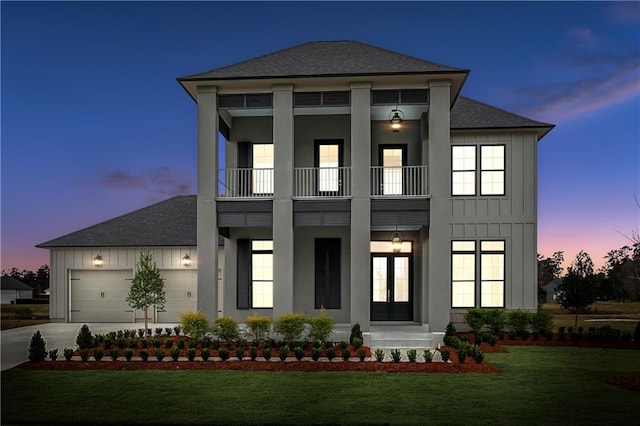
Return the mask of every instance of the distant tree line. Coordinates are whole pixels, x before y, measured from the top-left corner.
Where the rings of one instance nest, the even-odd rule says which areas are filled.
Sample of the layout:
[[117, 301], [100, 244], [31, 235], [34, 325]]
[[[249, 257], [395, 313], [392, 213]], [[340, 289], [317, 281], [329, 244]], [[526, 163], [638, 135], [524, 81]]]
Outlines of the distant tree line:
[[561, 265], [564, 260], [563, 252], [558, 251], [548, 258], [538, 254], [538, 285], [540, 302], [544, 301], [546, 294], [543, 287], [555, 279], [561, 280], [560, 293], [575, 290], [578, 295], [582, 295], [587, 299], [607, 301], [613, 300], [622, 301], [627, 300], [640, 301], [640, 239], [633, 239], [631, 247], [626, 245], [620, 248], [609, 251], [604, 258], [606, 262], [599, 270], [594, 271], [593, 261], [585, 251], [580, 251], [567, 269], [566, 274], [562, 275], [563, 269]]
[[2, 270], [2, 276], [10, 276], [34, 288], [34, 297], [36, 297], [44, 292], [45, 289], [49, 288], [50, 269], [48, 265], [43, 265], [35, 271], [25, 270], [26, 269], [20, 270], [14, 266], [9, 270]]

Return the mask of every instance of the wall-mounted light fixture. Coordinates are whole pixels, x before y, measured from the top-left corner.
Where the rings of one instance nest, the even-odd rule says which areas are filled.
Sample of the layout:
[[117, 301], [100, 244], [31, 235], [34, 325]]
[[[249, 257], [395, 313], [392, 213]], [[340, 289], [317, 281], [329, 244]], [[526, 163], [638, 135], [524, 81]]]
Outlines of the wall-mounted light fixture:
[[189, 255], [187, 254], [185, 254], [182, 258], [182, 265], [185, 267], [189, 267], [191, 264], [191, 259]]
[[103, 259], [101, 255], [99, 254], [97, 254], [92, 260], [93, 266], [97, 267], [101, 267], [103, 264]]
[[393, 132], [399, 132], [400, 129], [404, 120], [404, 115], [402, 111], [396, 108], [396, 109], [391, 110], [390, 114], [389, 115], [389, 121]]
[[396, 225], [396, 231], [391, 241], [392, 245], [392, 249], [394, 253], [398, 253], [401, 251], [403, 242], [401, 236], [401, 235], [398, 231]]

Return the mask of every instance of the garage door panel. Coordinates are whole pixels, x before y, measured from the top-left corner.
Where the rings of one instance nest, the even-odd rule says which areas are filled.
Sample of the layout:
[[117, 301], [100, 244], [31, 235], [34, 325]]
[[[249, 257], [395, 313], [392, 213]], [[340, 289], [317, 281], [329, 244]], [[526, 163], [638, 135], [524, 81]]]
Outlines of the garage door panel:
[[196, 270], [162, 270], [161, 274], [165, 281], [165, 289], [166, 301], [163, 311], [157, 310], [157, 322], [175, 322], [179, 321], [179, 314], [183, 312], [196, 310]]
[[132, 271], [123, 271], [96, 270], [92, 271], [71, 271], [71, 322], [133, 322], [133, 312], [125, 300], [131, 284]]

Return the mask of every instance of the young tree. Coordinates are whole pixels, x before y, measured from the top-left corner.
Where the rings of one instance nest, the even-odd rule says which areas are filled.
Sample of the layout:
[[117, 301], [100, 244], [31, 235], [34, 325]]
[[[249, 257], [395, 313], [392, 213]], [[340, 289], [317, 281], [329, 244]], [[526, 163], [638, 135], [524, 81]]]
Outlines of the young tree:
[[562, 308], [567, 309], [575, 314], [574, 328], [577, 328], [578, 314], [595, 302], [595, 280], [593, 268], [593, 263], [589, 255], [585, 251], [580, 251], [571, 265], [567, 268], [567, 273], [559, 286], [559, 300]]
[[166, 299], [164, 288], [164, 281], [150, 251], [144, 250], [140, 252], [139, 261], [136, 266], [136, 271], [126, 300], [133, 309], [142, 309], [145, 313], [145, 329], [148, 328], [148, 308], [152, 306], [163, 310]]

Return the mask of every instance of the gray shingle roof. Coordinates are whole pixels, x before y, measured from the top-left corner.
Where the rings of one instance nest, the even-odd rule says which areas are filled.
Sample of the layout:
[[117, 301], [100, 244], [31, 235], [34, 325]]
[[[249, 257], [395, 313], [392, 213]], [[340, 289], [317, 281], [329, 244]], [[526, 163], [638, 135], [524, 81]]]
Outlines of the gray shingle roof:
[[200, 73], [179, 78], [177, 80], [228, 79], [326, 76], [349, 75], [412, 74], [429, 73], [468, 73], [468, 70], [438, 64], [356, 41], [316, 41], [302, 44], [230, 65]]
[[32, 290], [34, 289], [30, 286], [10, 276], [1, 276], [1, 290]]
[[42, 248], [67, 247], [121, 247], [144, 246], [196, 246], [197, 212], [196, 195], [178, 196], [95, 225], [37, 245]]
[[463, 96], [459, 96], [454, 105], [451, 112], [451, 129], [496, 129], [519, 128], [536, 128], [541, 130], [539, 137], [543, 136], [554, 127], [554, 125], [533, 120], [517, 115]]

